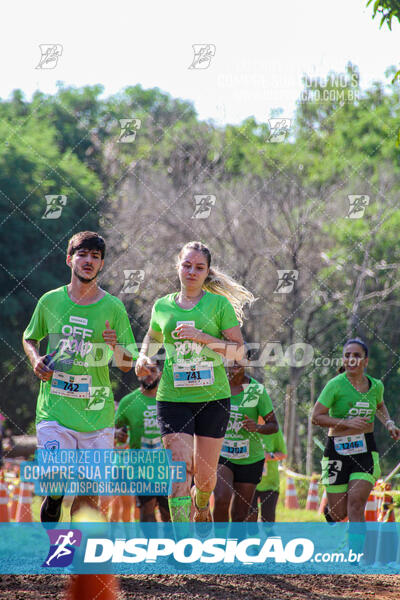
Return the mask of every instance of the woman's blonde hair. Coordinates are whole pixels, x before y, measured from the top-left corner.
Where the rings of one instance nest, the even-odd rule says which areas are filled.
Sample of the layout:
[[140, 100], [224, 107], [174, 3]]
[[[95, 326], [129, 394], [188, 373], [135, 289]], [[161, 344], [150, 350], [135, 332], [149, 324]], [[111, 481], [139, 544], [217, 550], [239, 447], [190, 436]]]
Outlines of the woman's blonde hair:
[[236, 315], [240, 324], [243, 325], [244, 315], [243, 308], [245, 304], [251, 305], [256, 299], [252, 293], [228, 275], [215, 267], [210, 268], [211, 262], [211, 254], [207, 246], [198, 241], [191, 241], [184, 245], [179, 253], [178, 258], [180, 260], [184, 252], [189, 249], [202, 252], [206, 258], [209, 271], [209, 273], [203, 284], [202, 288], [207, 291], [224, 296], [229, 300], [233, 307]]

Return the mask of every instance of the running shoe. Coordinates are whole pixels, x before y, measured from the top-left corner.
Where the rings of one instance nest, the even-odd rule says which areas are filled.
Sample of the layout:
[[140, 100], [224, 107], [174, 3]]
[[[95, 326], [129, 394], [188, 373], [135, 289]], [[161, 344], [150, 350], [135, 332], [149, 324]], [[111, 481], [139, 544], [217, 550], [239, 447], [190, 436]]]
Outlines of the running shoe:
[[212, 522], [211, 511], [210, 512], [209, 502], [205, 508], [199, 509], [196, 504], [195, 497], [196, 499], [196, 488], [194, 485], [191, 489], [191, 495], [194, 507], [193, 521], [198, 523], [203, 522]]
[[47, 496], [42, 503], [40, 512], [40, 516], [41, 522], [58, 522], [60, 518], [61, 514], [61, 509], [63, 498], [63, 496], [57, 499]]

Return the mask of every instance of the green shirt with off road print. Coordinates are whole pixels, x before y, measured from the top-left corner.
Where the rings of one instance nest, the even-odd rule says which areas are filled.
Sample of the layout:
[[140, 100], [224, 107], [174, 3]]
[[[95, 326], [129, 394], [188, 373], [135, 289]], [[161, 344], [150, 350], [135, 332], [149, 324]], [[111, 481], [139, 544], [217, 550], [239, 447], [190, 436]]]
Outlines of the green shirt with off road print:
[[244, 390], [238, 394], [231, 396], [230, 418], [221, 451], [221, 456], [236, 464], [246, 465], [254, 463], [264, 459], [265, 455], [261, 434], [255, 432], [250, 432], [243, 428], [244, 416], [247, 416], [257, 422], [259, 416], [263, 417], [273, 411], [272, 402], [264, 386], [250, 376], [250, 383], [243, 385]]
[[127, 426], [129, 430], [129, 441], [131, 449], [157, 449], [162, 448], [161, 435], [157, 421], [156, 410], [156, 398], [145, 396], [139, 388], [122, 398], [120, 402], [116, 413], [115, 422], [116, 427]]
[[102, 336], [107, 319], [116, 332], [118, 343], [131, 353], [134, 361], [138, 355], [136, 344], [125, 307], [119, 299], [106, 292], [100, 300], [92, 304], [86, 305], [76, 304], [69, 298], [66, 285], [42, 295], [39, 300], [30, 322], [23, 335], [24, 339], [41, 340], [48, 336], [47, 354], [57, 351], [54, 358], [56, 361], [52, 378], [47, 382], [41, 382], [37, 405], [36, 424], [44, 420], [56, 421], [63, 426], [79, 432], [90, 432], [109, 427], [113, 427], [115, 411], [108, 364], [113, 355], [112, 350], [105, 343]]
[[318, 402], [329, 408], [329, 416], [336, 418], [347, 419], [355, 417], [363, 417], [367, 418], [369, 422], [373, 422], [375, 417], [376, 409], [383, 401], [384, 386], [382, 381], [367, 375], [371, 383], [369, 390], [364, 393], [358, 391], [351, 383], [348, 378], [346, 373], [341, 373], [329, 381], [324, 388], [318, 398]]

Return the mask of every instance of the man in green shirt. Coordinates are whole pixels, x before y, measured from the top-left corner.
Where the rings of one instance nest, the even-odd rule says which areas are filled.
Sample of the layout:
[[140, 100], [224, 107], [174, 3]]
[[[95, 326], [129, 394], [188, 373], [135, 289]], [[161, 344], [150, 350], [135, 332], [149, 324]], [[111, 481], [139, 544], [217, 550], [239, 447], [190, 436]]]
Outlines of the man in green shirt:
[[[129, 446], [133, 449], [140, 449], [157, 450], [162, 448], [161, 433], [157, 422], [156, 407], [156, 396], [158, 386], [162, 373], [158, 363], [153, 357], [148, 365], [149, 374], [139, 379], [140, 387], [122, 398], [118, 407], [115, 419], [115, 423], [118, 428], [127, 426], [129, 434]], [[136, 504], [140, 509], [140, 522], [155, 522], [155, 509], [157, 504], [163, 521], [170, 521], [170, 516], [167, 496], [155, 496], [144, 495], [136, 497]], [[123, 433], [117, 430], [117, 439], [123, 439]]]
[[[125, 308], [121, 301], [99, 287], [97, 278], [104, 265], [105, 241], [97, 233], [86, 231], [75, 234], [69, 241], [66, 262], [71, 270], [71, 280], [69, 284], [46, 293], [39, 300], [29, 324], [23, 335], [23, 346], [36, 376], [41, 380], [36, 413], [38, 449], [104, 449], [113, 447], [114, 406], [108, 364], [114, 353], [115, 365], [125, 373], [130, 370], [137, 355], [137, 348]], [[43, 501], [40, 520], [48, 522], [57, 522], [60, 517], [63, 496], [47, 497]], [[83, 504], [97, 505], [97, 498], [92, 496], [79, 496], [74, 499], [71, 509], [71, 519]], [[40, 355], [39, 342], [47, 336], [47, 355]]]
[[[227, 522], [230, 516], [232, 521], [240, 522], [249, 520], [254, 494], [263, 472], [265, 453], [261, 435], [268, 437], [277, 431], [278, 427], [271, 400], [264, 386], [253, 378], [246, 375], [244, 364], [236, 362], [227, 368], [231, 394], [230, 417], [219, 459], [217, 484], [214, 493], [215, 504], [213, 517], [215, 522]], [[247, 360], [251, 356], [247, 351]]]

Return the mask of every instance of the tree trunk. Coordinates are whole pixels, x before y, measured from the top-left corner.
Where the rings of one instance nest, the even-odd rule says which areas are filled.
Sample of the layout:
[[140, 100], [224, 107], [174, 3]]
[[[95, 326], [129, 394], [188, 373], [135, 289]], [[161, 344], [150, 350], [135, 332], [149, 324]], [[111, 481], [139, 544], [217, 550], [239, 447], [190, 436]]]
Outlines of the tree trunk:
[[294, 386], [289, 384], [287, 387], [285, 402], [285, 421], [284, 430], [287, 447], [287, 462], [288, 466], [293, 467], [295, 460], [296, 431], [296, 398]]
[[306, 473], [309, 477], [313, 472], [313, 450], [312, 435], [313, 431], [312, 422], [312, 409], [314, 405], [315, 391], [315, 387], [314, 376], [315, 375], [311, 374], [310, 379], [310, 390], [311, 408], [308, 417], [307, 441], [306, 462]]

